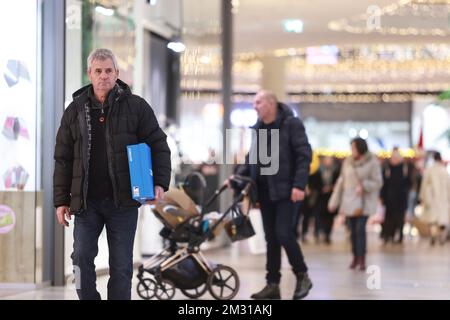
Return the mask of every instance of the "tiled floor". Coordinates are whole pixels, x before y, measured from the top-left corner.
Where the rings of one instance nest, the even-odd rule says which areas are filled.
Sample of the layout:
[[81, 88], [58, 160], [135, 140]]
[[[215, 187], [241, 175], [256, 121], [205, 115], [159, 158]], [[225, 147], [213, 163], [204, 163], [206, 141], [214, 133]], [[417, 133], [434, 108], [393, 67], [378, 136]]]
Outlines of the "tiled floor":
[[[406, 238], [404, 245], [393, 245], [384, 246], [375, 233], [371, 233], [369, 239], [369, 246], [368, 265], [374, 265], [378, 267], [380, 272], [380, 289], [368, 289], [367, 283], [377, 284], [366, 272], [349, 270], [348, 266], [350, 261], [350, 246], [343, 231], [339, 229], [334, 236], [334, 243], [328, 247], [324, 244], [306, 244], [302, 246], [314, 285], [310, 293], [306, 299], [450, 299], [450, 242], [443, 246], [431, 247], [426, 239]], [[265, 267], [265, 254], [254, 255], [249, 252], [249, 248], [245, 241], [231, 247], [205, 252], [206, 257], [216, 263], [226, 264], [236, 269], [239, 275], [241, 283], [240, 289], [236, 299], [248, 299], [252, 293], [258, 290], [264, 285]], [[38, 290], [22, 292], [15, 290], [0, 290], [0, 299], [77, 299], [72, 283], [66, 287], [50, 287]], [[290, 299], [295, 285], [295, 278], [291, 272], [286, 257], [283, 257], [282, 280], [281, 286], [283, 299]], [[98, 279], [98, 289], [104, 299], [106, 296], [107, 276]], [[136, 277], [134, 277], [132, 299], [140, 299], [136, 292]], [[186, 299], [178, 289], [174, 299]], [[207, 293], [201, 299], [212, 299], [211, 294]]]

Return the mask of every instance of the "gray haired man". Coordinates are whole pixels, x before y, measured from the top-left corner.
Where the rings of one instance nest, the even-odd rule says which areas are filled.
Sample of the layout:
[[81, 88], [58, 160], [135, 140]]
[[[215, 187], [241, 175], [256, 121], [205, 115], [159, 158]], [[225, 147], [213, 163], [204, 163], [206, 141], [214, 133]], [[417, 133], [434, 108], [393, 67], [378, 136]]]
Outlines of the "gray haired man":
[[55, 162], [53, 192], [57, 218], [60, 224], [68, 227], [68, 221], [74, 214], [74, 249], [71, 256], [76, 273], [77, 293], [80, 299], [101, 299], [100, 295], [96, 288], [96, 274], [94, 260], [98, 253], [98, 239], [104, 227], [106, 227], [109, 255], [110, 278], [108, 284], [108, 299], [131, 299], [131, 282], [133, 271], [133, 247], [136, 228], [139, 203], [132, 199], [126, 145], [146, 142], [151, 148], [155, 190], [155, 200], [161, 198], [169, 186], [171, 169], [170, 150], [166, 142], [166, 136], [159, 126], [152, 109], [144, 99], [131, 93], [129, 86], [118, 79], [119, 73], [117, 59], [109, 49], [98, 49], [89, 54], [87, 74], [91, 82], [74, 93], [72, 102], [64, 112], [57, 135], [54, 158]]

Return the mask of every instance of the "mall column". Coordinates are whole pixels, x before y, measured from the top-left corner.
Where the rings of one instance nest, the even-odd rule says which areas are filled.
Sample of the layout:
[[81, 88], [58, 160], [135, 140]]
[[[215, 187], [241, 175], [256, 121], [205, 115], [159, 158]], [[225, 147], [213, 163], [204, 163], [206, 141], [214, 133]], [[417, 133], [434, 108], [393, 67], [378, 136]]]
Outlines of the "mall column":
[[263, 65], [261, 81], [261, 88], [267, 90], [272, 91], [277, 97], [279, 101], [285, 102], [287, 97], [286, 90], [286, 58], [280, 57], [265, 56], [260, 59]]
[[[233, 42], [232, 38], [233, 26], [232, 5], [231, 0], [222, 0], [221, 16], [222, 30], [221, 38], [222, 48], [222, 92], [223, 114], [223, 122], [222, 126], [223, 140], [223, 156], [225, 164], [221, 165], [219, 177], [221, 183], [232, 174], [232, 165], [226, 165], [227, 161], [225, 158], [226, 150], [229, 150], [230, 142], [226, 137], [226, 129], [230, 129], [231, 127], [230, 115], [232, 103], [232, 74], [233, 50], [232, 46]], [[221, 213], [228, 207], [232, 200], [230, 192], [219, 198]]]

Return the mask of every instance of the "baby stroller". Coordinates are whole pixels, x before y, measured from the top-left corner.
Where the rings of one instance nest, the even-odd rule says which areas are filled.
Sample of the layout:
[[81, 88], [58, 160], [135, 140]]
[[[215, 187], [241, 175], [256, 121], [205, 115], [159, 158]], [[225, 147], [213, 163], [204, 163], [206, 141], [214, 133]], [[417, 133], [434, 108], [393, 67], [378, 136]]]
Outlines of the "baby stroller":
[[[211, 215], [206, 213], [209, 206], [229, 187], [225, 182], [206, 202], [202, 201], [206, 183], [202, 175], [196, 172], [189, 175], [181, 189], [171, 189], [165, 194], [165, 198], [157, 203], [153, 210], [156, 217], [165, 225], [159, 234], [170, 243], [161, 252], [151, 257], [139, 266], [137, 276], [139, 280], [137, 287], [137, 292], [140, 297], [147, 300], [155, 297], [160, 300], [169, 300], [173, 298], [178, 287], [185, 296], [193, 299], [198, 298], [208, 291], [217, 300], [228, 300], [234, 298], [238, 292], [240, 283], [237, 272], [231, 267], [220, 264], [216, 265], [207, 260], [200, 250], [200, 245], [206, 241], [212, 239], [224, 226], [232, 241], [241, 240], [252, 236], [254, 232], [249, 219], [242, 211], [240, 205], [248, 196], [253, 184], [251, 179], [236, 175], [231, 176], [228, 180], [235, 191], [235, 196], [232, 205], [222, 214]], [[230, 213], [236, 218], [225, 222]]]

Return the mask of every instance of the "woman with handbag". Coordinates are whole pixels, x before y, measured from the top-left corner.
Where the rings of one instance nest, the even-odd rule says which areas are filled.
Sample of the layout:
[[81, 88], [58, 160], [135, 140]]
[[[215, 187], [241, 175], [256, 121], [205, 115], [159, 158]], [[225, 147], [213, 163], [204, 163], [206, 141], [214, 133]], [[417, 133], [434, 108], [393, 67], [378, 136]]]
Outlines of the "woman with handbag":
[[333, 212], [338, 208], [340, 214], [344, 214], [348, 218], [350, 227], [353, 258], [350, 268], [354, 269], [359, 265], [360, 270], [366, 270], [365, 256], [366, 254], [366, 225], [369, 215], [375, 214], [380, 190], [382, 186], [382, 179], [381, 166], [376, 156], [369, 151], [366, 141], [361, 138], [355, 138], [351, 142], [352, 155], [345, 160], [342, 166], [342, 170], [334, 189], [328, 205], [329, 212]]

